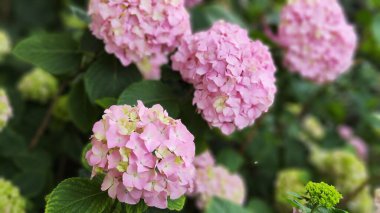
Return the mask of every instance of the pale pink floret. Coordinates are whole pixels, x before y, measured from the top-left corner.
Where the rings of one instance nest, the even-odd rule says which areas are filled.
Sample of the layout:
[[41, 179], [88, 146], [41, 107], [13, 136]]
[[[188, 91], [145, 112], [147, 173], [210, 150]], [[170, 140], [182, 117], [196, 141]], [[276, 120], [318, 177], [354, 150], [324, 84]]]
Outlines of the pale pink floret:
[[147, 205], [159, 208], [167, 208], [167, 199], [177, 199], [192, 190], [195, 171], [193, 164], [195, 152], [194, 137], [180, 121], [172, 119], [168, 114], [160, 105], [156, 105], [151, 108], [146, 108], [140, 100], [137, 106], [133, 107], [128, 105], [120, 106], [112, 106], [106, 110], [102, 120], [95, 123], [93, 129], [92, 144], [92, 148], [87, 152], [86, 157], [89, 165], [93, 167], [93, 173], [102, 172], [106, 175], [103, 181], [102, 190], [107, 191], [110, 197], [129, 204], [137, 204], [142, 198]]
[[244, 201], [245, 197], [245, 187], [242, 178], [236, 174], [232, 174], [224, 167], [215, 165], [213, 156], [207, 151], [201, 155], [196, 157], [194, 161], [196, 173], [194, 184], [194, 191], [188, 194], [191, 196], [196, 197], [196, 203], [199, 209], [204, 209], [213, 196], [219, 197], [228, 200], [237, 204], [242, 205]]
[[344, 140], [354, 148], [357, 154], [361, 159], [366, 160], [368, 156], [368, 147], [365, 141], [359, 137], [354, 134], [352, 128], [348, 126], [344, 125], [342, 125], [338, 127], [338, 132], [341, 138]]
[[251, 41], [246, 31], [238, 26], [221, 21], [219, 21], [208, 31], [198, 33], [185, 38], [179, 47], [177, 52], [172, 58], [172, 65], [174, 70], [178, 70], [184, 80], [194, 85], [195, 89], [193, 102], [197, 107], [202, 116], [211, 126], [220, 128], [224, 134], [230, 134], [237, 129], [242, 129], [250, 125], [265, 112], [266, 112], [273, 103], [276, 91], [275, 80], [274, 74], [276, 69], [268, 48], [259, 41]]
[[347, 71], [353, 63], [353, 59], [357, 44], [357, 36], [353, 26], [348, 23], [338, 0], [292, 0], [283, 8], [280, 17], [280, 23], [277, 37], [276, 39], [285, 50], [285, 57], [284, 61], [291, 71], [300, 73], [304, 77], [318, 83], [326, 83], [336, 80], [338, 76]]
[[185, 0], [185, 3], [186, 7], [190, 8], [195, 6], [201, 3], [203, 0]]
[[88, 12], [91, 17], [92, 21], [90, 25], [90, 29], [96, 37], [104, 41], [106, 51], [116, 55], [123, 65], [127, 66], [135, 62], [144, 77], [148, 79], [160, 79], [160, 66], [168, 62], [167, 55], [175, 49], [184, 36], [189, 35], [191, 31], [189, 15], [184, 6], [184, 0], [91, 0], [89, 6]]

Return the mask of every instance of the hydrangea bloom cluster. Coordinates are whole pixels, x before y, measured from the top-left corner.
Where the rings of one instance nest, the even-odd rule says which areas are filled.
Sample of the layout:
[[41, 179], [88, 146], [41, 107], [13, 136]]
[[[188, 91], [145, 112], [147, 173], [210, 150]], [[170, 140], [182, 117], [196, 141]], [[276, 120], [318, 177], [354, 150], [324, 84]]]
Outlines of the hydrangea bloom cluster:
[[309, 182], [305, 188], [307, 196], [308, 194], [309, 199], [309, 203], [313, 206], [322, 206], [327, 208], [331, 208], [338, 204], [341, 198], [342, 199], [343, 198], [342, 194], [341, 194], [336, 190], [334, 186], [329, 185], [323, 182], [319, 183]]
[[357, 44], [357, 36], [352, 25], [348, 23], [338, 0], [290, 0], [286, 6], [282, 9], [278, 34], [274, 39], [285, 49], [285, 63], [292, 71], [300, 73], [302, 76], [318, 83], [324, 83], [333, 81], [341, 74], [348, 70], [353, 62], [353, 58]]
[[[346, 194], [352, 193], [356, 189], [365, 181], [368, 179], [368, 174], [366, 166], [365, 168], [365, 163], [354, 154], [345, 150], [330, 150], [332, 151], [323, 150], [317, 147], [313, 147], [311, 150], [311, 163], [322, 173], [326, 174], [328, 177], [341, 193]], [[371, 213], [372, 211], [373, 205], [369, 187], [365, 187], [359, 194], [348, 203], [348, 207], [350, 211], [355, 212]]]
[[102, 172], [106, 174], [101, 189], [104, 191], [108, 190], [109, 197], [116, 198], [121, 202], [132, 204], [137, 204], [142, 198], [147, 205], [159, 208], [167, 208], [167, 199], [177, 199], [192, 189], [192, 184], [195, 171], [193, 164], [195, 150], [194, 137], [180, 121], [172, 119], [160, 105], [156, 105], [151, 108], [146, 108], [140, 100], [137, 106], [132, 107], [128, 105], [118, 106], [111, 106], [109, 109], [105, 110], [105, 114], [101, 120], [95, 123], [93, 129], [92, 144], [92, 148], [87, 152], [86, 157], [89, 165], [93, 167], [93, 175], [98, 172]]
[[318, 139], [319, 140], [325, 137], [325, 130], [323, 126], [318, 119], [314, 116], [308, 115], [310, 116], [308, 116], [304, 118], [302, 123], [303, 127], [308, 134], [314, 139]]
[[26, 206], [26, 202], [24, 198], [20, 195], [19, 189], [16, 187], [10, 182], [2, 178], [0, 178], [0, 212], [7, 213], [24, 213], [25, 211]]
[[310, 180], [310, 176], [308, 172], [304, 170], [300, 169], [291, 168], [287, 169], [281, 170], [278, 174], [275, 184], [275, 195], [276, 205], [278, 212], [288, 213], [292, 211], [292, 207], [289, 203], [289, 196], [288, 192], [294, 192], [300, 194], [304, 194], [304, 187], [308, 182]]
[[35, 68], [25, 75], [22, 78], [18, 84], [18, 89], [23, 97], [28, 100], [37, 101], [35, 102], [45, 103], [56, 95], [58, 91], [58, 80], [54, 76], [47, 72], [39, 68]]
[[144, 77], [150, 79], [160, 79], [160, 66], [168, 62], [167, 55], [175, 49], [184, 36], [189, 35], [191, 31], [189, 14], [186, 10], [184, 0], [90, 0], [89, 13], [91, 15], [92, 21], [90, 28], [95, 36], [104, 41], [106, 51], [116, 55], [123, 65], [127, 66], [132, 63], [136, 63]]
[[276, 69], [269, 51], [267, 47], [259, 41], [251, 41], [248, 36], [247, 31], [238, 26], [221, 21], [214, 24], [210, 30], [198, 33], [185, 38], [179, 47], [177, 52], [172, 58], [174, 70], [178, 70], [184, 80], [194, 85], [195, 89], [193, 102], [197, 107], [203, 117], [211, 126], [220, 128], [224, 134], [231, 134], [236, 128], [241, 129], [253, 124], [255, 120], [261, 116], [273, 103], [276, 91], [275, 80], [274, 74]]
[[375, 204], [376, 209], [376, 213], [380, 213], [380, 190], [379, 188], [375, 190], [374, 202]]
[[353, 147], [354, 147], [359, 157], [364, 160], [367, 159], [368, 153], [368, 148], [366, 143], [360, 138], [355, 135], [354, 135], [353, 131], [350, 127], [343, 125], [338, 127], [338, 132], [342, 139], [343, 139], [349, 144]]
[[245, 189], [243, 181], [239, 175], [229, 173], [227, 169], [221, 166], [216, 166], [213, 158], [210, 152], [206, 151], [206, 152], [200, 155], [195, 158], [194, 163], [196, 170], [194, 185], [194, 191], [190, 193], [190, 195], [196, 197], [196, 203], [199, 209], [204, 209], [207, 204], [214, 196], [218, 197], [234, 202], [234, 203], [242, 205], [244, 201], [245, 195]]
[[8, 35], [5, 31], [1, 30], [0, 31], [0, 62], [4, 56], [4, 55], [8, 54], [11, 50], [11, 43], [10, 39]]
[[188, 8], [196, 6], [196, 5], [201, 3], [203, 0], [185, 0], [185, 4], [187, 8], [188, 6]]
[[9, 100], [5, 91], [5, 90], [0, 88], [0, 132], [1, 132], [8, 122], [12, 115], [12, 109], [10, 105]]

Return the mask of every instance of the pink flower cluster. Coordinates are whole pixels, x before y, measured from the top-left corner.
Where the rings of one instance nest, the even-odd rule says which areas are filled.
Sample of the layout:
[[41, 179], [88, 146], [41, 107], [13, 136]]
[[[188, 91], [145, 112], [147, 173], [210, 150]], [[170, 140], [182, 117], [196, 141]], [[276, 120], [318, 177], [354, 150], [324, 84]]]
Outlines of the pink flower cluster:
[[93, 176], [98, 172], [105, 173], [105, 177], [101, 189], [104, 191], [108, 190], [109, 196], [123, 202], [130, 204], [137, 204], [142, 198], [147, 205], [159, 208], [167, 208], [167, 199], [177, 199], [192, 189], [193, 180], [195, 172], [193, 163], [195, 151], [194, 137], [180, 121], [172, 119], [160, 105], [156, 105], [151, 108], [146, 108], [140, 100], [137, 106], [133, 107], [128, 105], [118, 106], [112, 106], [106, 110], [102, 120], [96, 122], [93, 128], [92, 144], [92, 148], [87, 152], [86, 157], [89, 165], [93, 167]]
[[338, 132], [341, 138], [343, 139], [349, 144], [354, 147], [357, 153], [357, 154], [361, 159], [366, 160], [368, 156], [368, 148], [366, 143], [360, 138], [355, 135], [350, 127], [343, 125], [338, 127]]
[[92, 19], [90, 28], [95, 36], [104, 41], [106, 51], [113, 54], [126, 66], [132, 63], [136, 63], [144, 77], [148, 79], [160, 79], [160, 66], [168, 62], [167, 55], [176, 48], [179, 42], [185, 36], [191, 33], [190, 19], [184, 5], [184, 0], [91, 0], [89, 6], [89, 13]]
[[285, 50], [285, 63], [291, 71], [298, 72], [304, 77], [318, 83], [324, 83], [333, 81], [341, 74], [348, 70], [353, 62], [353, 58], [357, 44], [357, 37], [353, 27], [347, 21], [338, 0], [289, 0], [287, 5], [283, 8], [280, 17], [280, 24], [277, 38], [276, 39]]
[[203, 0], [185, 0], [185, 3], [186, 7], [190, 8], [196, 6], [196, 5], [201, 3]]
[[179, 47], [177, 52], [172, 58], [172, 65], [174, 70], [178, 70], [184, 80], [194, 85], [195, 91], [193, 102], [201, 113], [204, 119], [212, 126], [220, 128], [224, 134], [230, 134], [236, 130], [236, 128], [241, 129], [253, 124], [256, 119], [272, 105], [276, 93], [275, 78], [274, 74], [276, 69], [270, 53], [267, 47], [259, 41], [251, 41], [248, 36], [247, 31], [238, 26], [221, 21], [214, 24], [210, 30], [198, 33], [185, 38]]
[[244, 201], [245, 195], [245, 189], [243, 181], [240, 176], [234, 174], [230, 174], [225, 168], [220, 166], [216, 166], [213, 157], [208, 151], [195, 158], [194, 163], [196, 170], [196, 174], [194, 184], [194, 191], [188, 194], [191, 196], [196, 197], [196, 200], [198, 208], [203, 209], [211, 199], [212, 197], [216, 196], [234, 202], [234, 203], [242, 205]]

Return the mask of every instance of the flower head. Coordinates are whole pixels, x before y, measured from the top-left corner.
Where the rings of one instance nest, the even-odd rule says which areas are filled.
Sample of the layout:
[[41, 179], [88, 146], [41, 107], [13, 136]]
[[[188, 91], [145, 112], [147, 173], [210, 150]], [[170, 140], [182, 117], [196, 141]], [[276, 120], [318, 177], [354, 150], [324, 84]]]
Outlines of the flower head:
[[169, 117], [167, 112], [160, 105], [156, 105], [151, 108], [146, 108], [140, 100], [137, 106], [131, 106], [127, 105], [119, 106], [112, 106], [106, 110], [102, 119], [94, 124], [92, 140], [92, 148], [87, 152], [86, 157], [89, 165], [93, 167], [93, 175], [100, 171], [106, 174], [102, 187], [102, 191], [108, 191], [109, 196], [123, 202], [130, 204], [137, 204], [142, 198], [148, 206], [153, 206], [159, 208], [167, 208], [167, 199], [177, 199], [193, 188], [192, 185], [194, 174], [194, 168], [193, 163], [195, 152], [194, 137], [180, 121]]
[[329, 208], [331, 208], [338, 204], [342, 196], [335, 188], [336, 187], [327, 184], [323, 182], [319, 183], [310, 182], [305, 186], [306, 193], [309, 197], [309, 203], [314, 206], [321, 206]]
[[18, 89], [24, 98], [28, 100], [36, 101], [41, 103], [45, 103], [55, 95], [57, 94], [58, 90], [58, 80], [54, 76], [47, 72], [39, 68], [35, 68], [25, 75], [22, 78], [18, 84]]
[[289, 197], [289, 192], [294, 192], [298, 194], [304, 194], [305, 190], [304, 188], [305, 184], [309, 181], [310, 177], [309, 173], [307, 171], [299, 169], [291, 169], [293, 168], [289, 169], [281, 170], [278, 174], [275, 184], [275, 197], [278, 209], [281, 212], [289, 212], [292, 210], [291, 206], [288, 201]]
[[214, 162], [213, 156], [208, 151], [196, 157], [194, 163], [196, 170], [196, 174], [194, 184], [194, 191], [188, 194], [196, 198], [198, 208], [204, 209], [208, 202], [215, 196], [229, 200], [235, 203], [240, 205], [244, 202], [245, 194], [245, 189], [243, 181], [241, 177], [235, 174], [231, 174], [227, 169], [221, 166], [216, 166]]
[[10, 182], [2, 178], [0, 178], [0, 212], [9, 213], [21, 213], [25, 212], [26, 202], [26, 201], [20, 194], [19, 189]]
[[5, 90], [0, 88], [0, 132], [1, 132], [8, 122], [9, 120], [12, 116], [12, 109], [10, 105], [9, 100], [5, 91]]
[[353, 131], [350, 127], [343, 125], [338, 127], [338, 132], [341, 138], [344, 140], [355, 149], [357, 154], [361, 159], [366, 160], [368, 156], [368, 149], [367, 145], [364, 140], [359, 137], [355, 135], [354, 135]]
[[298, 72], [304, 77], [318, 83], [324, 83], [334, 81], [341, 74], [347, 71], [353, 63], [353, 58], [357, 44], [357, 35], [355, 34], [354, 27], [348, 23], [345, 17], [344, 12], [339, 4], [338, 0], [291, 0], [282, 10], [280, 17], [280, 22], [278, 34], [276, 39], [285, 51], [285, 63], [291, 71]]
[[247, 31], [238, 26], [221, 21], [214, 24], [210, 30], [198, 33], [185, 38], [179, 47], [177, 52], [172, 58], [174, 70], [178, 70], [184, 80], [194, 85], [195, 89], [193, 102], [197, 107], [203, 117], [211, 126], [220, 128], [224, 134], [230, 134], [237, 129], [242, 129], [250, 125], [265, 112], [269, 109], [273, 102], [276, 91], [275, 80], [274, 74], [276, 69], [268, 48], [259, 41], [250, 41]]
[[183, 37], [191, 33], [190, 20], [189, 15], [184, 6], [184, 0], [135, 0], [131, 1], [123, 0], [90, 0], [89, 13], [92, 19], [90, 29], [96, 37], [104, 41], [106, 51], [116, 55], [123, 65], [127, 66], [132, 63], [136, 64], [145, 78], [152, 79], [160, 79], [160, 66], [167, 63], [167, 55], [176, 48]]
[[190, 8], [195, 6], [201, 3], [203, 0], [185, 0], [185, 3], [186, 7]]

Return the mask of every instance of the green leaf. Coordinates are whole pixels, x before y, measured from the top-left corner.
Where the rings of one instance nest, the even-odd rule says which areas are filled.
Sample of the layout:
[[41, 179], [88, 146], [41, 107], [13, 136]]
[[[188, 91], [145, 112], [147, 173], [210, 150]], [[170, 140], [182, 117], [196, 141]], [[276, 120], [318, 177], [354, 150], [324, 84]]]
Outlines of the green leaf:
[[83, 10], [83, 9], [73, 5], [72, 5], [68, 7], [70, 8], [71, 13], [81, 20], [86, 23], [89, 24], [91, 20], [86, 11]]
[[10, 129], [5, 129], [0, 134], [0, 156], [11, 157], [15, 157], [15, 153], [21, 153], [27, 150], [26, 142], [25, 141], [23, 137], [22, 137], [18, 134]]
[[118, 97], [123, 90], [132, 83], [141, 80], [141, 76], [137, 68], [133, 65], [127, 68], [123, 67], [117, 59], [108, 55], [103, 55], [102, 57], [93, 64], [92, 64], [86, 73], [84, 78], [86, 91], [88, 95], [91, 102], [95, 103], [96, 100], [101, 99], [107, 97]]
[[86, 95], [83, 81], [75, 83], [69, 94], [68, 109], [69, 114], [73, 122], [78, 128], [84, 132], [89, 132], [91, 129], [93, 124], [97, 119], [100, 111], [93, 105], [91, 103]]
[[91, 180], [84, 178], [69, 178], [60, 183], [52, 192], [48, 199], [46, 206], [45, 213], [57, 213], [76, 212], [85, 213], [102, 212], [106, 209], [110, 209], [114, 201], [109, 197], [106, 191], [105, 192], [101, 191], [101, 182], [97, 179]]
[[181, 196], [181, 197], [175, 200], [172, 200], [168, 199], [168, 209], [171, 210], [176, 211], [180, 211], [182, 210], [184, 206], [186, 201], [186, 197], [185, 196]]
[[237, 213], [248, 213], [250, 212], [246, 209], [238, 205], [226, 200], [220, 198], [214, 197], [207, 206], [205, 212], [206, 213], [232, 213], [230, 212]]
[[175, 117], [178, 115], [179, 111], [178, 98], [173, 92], [170, 87], [158, 81], [141, 81], [131, 85], [123, 91], [118, 101], [118, 104], [136, 105], [138, 100], [141, 100], [145, 106], [150, 107], [156, 104], [161, 104], [164, 109], [168, 111], [170, 116]]
[[217, 158], [217, 162], [226, 166], [231, 172], [235, 172], [239, 170], [242, 165], [243, 165], [244, 161], [243, 157], [237, 152], [234, 150], [230, 148], [226, 148], [228, 149], [224, 149], [218, 153]]
[[374, 16], [372, 23], [372, 32], [375, 39], [378, 45], [380, 45], [380, 14], [378, 14]]
[[31, 152], [25, 152], [17, 155], [17, 156], [14, 160], [15, 165], [19, 167], [21, 170], [26, 171], [30, 171], [30, 170], [34, 171], [38, 171], [45, 172], [50, 168], [51, 164], [51, 158], [47, 152], [39, 150]]
[[78, 49], [78, 45], [70, 36], [63, 34], [46, 34], [44, 35], [36, 35], [28, 38], [20, 42], [15, 48], [13, 52], [17, 57], [43, 69], [51, 73], [56, 75], [63, 74], [75, 71], [79, 67], [81, 60], [81, 55]]
[[139, 200], [141, 201], [135, 205], [132, 205], [126, 204], [126, 212], [129, 213], [142, 213], [147, 212], [145, 211], [149, 208], [148, 207], [143, 200]]
[[273, 212], [268, 204], [263, 201], [259, 199], [251, 199], [248, 204], [248, 207], [247, 207], [251, 212], [256, 213], [271, 213]]
[[88, 143], [83, 149], [81, 155], [81, 162], [84, 168], [90, 171], [91, 171], [91, 167], [88, 163], [86, 157], [86, 153], [92, 148], [92, 144], [90, 143]]
[[104, 109], [106, 109], [113, 105], [116, 105], [117, 103], [117, 99], [112, 97], [107, 97], [105, 98], [99, 99], [95, 101], [96, 104]]
[[222, 20], [226, 21], [230, 23], [236, 24], [240, 26], [245, 28], [247, 27], [243, 20], [236, 14], [232, 11], [228, 9], [228, 8], [220, 4], [210, 4], [212, 5], [197, 7], [192, 10], [191, 11], [192, 22], [192, 26], [195, 31], [203, 30], [209, 28], [217, 21]]

